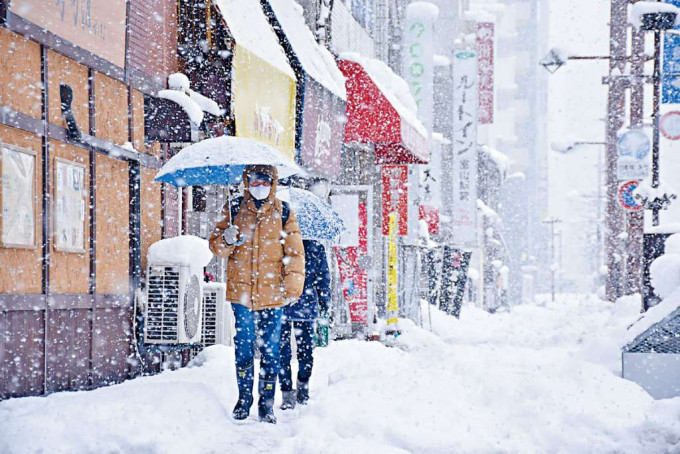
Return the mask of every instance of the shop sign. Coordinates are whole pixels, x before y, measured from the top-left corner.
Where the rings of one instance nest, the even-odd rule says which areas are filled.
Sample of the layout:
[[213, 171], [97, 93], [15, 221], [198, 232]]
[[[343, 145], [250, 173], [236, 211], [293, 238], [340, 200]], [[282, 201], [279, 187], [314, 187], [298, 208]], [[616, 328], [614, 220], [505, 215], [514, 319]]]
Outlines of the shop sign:
[[454, 51], [453, 68], [453, 138], [452, 142], [453, 154], [453, 200], [452, 219], [453, 239], [458, 245], [472, 247], [477, 244], [477, 179], [478, 157], [477, 143], [478, 97], [478, 75], [476, 54], [470, 49], [458, 49]]
[[85, 165], [56, 158], [55, 162], [56, 184], [55, 188], [54, 237], [54, 246], [56, 250], [67, 252], [75, 252], [82, 253], [86, 252], [84, 243], [86, 203], [86, 191], [84, 186], [85, 178]]
[[2, 226], [2, 245], [8, 247], [35, 247], [35, 206], [34, 202], [35, 192], [35, 154], [31, 151], [2, 145], [2, 150], [0, 164], [2, 168], [1, 178], [2, 189], [0, 193], [2, 200], [2, 214], [0, 222]]
[[484, 124], [488, 124], [493, 123], [494, 115], [494, 28], [495, 26], [493, 22], [479, 22], [477, 25], [477, 48], [479, 64], [478, 66], [479, 88], [479, 123]]
[[236, 136], [259, 140], [283, 152], [294, 160], [295, 142], [295, 81], [288, 75], [271, 65], [243, 47], [237, 44], [234, 49], [233, 64], [233, 108], [236, 126]]
[[126, 12], [126, 0], [13, 0], [8, 4], [11, 12], [51, 32], [69, 42], [98, 56], [122, 68], [125, 66]]
[[404, 236], [408, 234], [408, 167], [405, 165], [382, 165], [382, 231], [383, 235], [389, 235], [389, 215], [392, 213], [397, 213], [398, 221], [398, 234]]
[[328, 90], [308, 77], [305, 86], [305, 96], [303, 116], [303, 134], [301, 148], [301, 161], [304, 167], [319, 174], [331, 177], [339, 175], [341, 171], [341, 159], [344, 130], [345, 103]]
[[437, 18], [436, 9], [433, 4], [433, 14], [424, 14], [421, 7], [407, 7], [404, 34], [404, 42], [403, 74], [418, 107], [418, 116], [426, 127], [428, 134], [432, 131], [433, 119], [433, 88], [434, 66], [433, 60], [434, 52], [433, 44], [434, 32], [434, 22]]
[[388, 316], [387, 325], [396, 325], [398, 322], [399, 309], [398, 298], [398, 256], [397, 243], [398, 233], [397, 212], [389, 213], [388, 220], [388, 229], [387, 284], [387, 312]]

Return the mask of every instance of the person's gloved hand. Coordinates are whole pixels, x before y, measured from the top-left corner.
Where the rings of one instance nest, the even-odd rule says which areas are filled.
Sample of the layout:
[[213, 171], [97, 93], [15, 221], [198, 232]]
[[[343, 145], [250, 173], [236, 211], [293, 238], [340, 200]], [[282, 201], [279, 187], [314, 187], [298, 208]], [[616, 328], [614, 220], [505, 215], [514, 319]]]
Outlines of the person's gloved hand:
[[241, 235], [238, 226], [232, 225], [224, 231], [222, 235], [225, 241], [229, 245], [235, 245], [242, 244], [238, 241], [241, 240]]

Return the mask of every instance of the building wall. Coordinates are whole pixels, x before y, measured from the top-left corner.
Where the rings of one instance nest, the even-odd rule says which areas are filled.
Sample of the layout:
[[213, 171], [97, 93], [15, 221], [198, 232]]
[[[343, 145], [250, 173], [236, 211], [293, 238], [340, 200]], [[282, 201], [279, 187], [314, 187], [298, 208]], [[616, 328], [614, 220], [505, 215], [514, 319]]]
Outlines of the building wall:
[[[0, 116], [0, 142], [32, 151], [36, 155], [34, 188], [35, 248], [0, 247], [0, 398], [48, 393], [55, 391], [90, 388], [123, 380], [133, 373], [127, 360], [131, 352], [133, 307], [132, 300], [133, 285], [138, 282], [138, 256], [144, 257], [149, 245], [161, 238], [163, 230], [163, 187], [152, 180], [160, 166], [161, 146], [144, 140], [144, 96], [153, 96], [177, 68], [176, 47], [175, 2], [167, 0], [132, 0], [130, 4], [129, 83], [123, 70], [69, 44], [52, 49], [53, 36], [48, 31], [25, 28], [12, 30], [14, 20], [0, 27], [0, 107], [9, 114]], [[85, 190], [84, 251], [68, 252], [57, 250], [54, 244], [54, 200], [56, 160], [65, 160], [85, 165], [83, 186]], [[59, 90], [62, 83], [73, 88], [72, 110], [77, 124], [87, 141], [68, 139], [61, 110]], [[126, 142], [132, 142], [136, 152], [120, 147]], [[133, 221], [139, 215], [141, 227], [138, 232]]]

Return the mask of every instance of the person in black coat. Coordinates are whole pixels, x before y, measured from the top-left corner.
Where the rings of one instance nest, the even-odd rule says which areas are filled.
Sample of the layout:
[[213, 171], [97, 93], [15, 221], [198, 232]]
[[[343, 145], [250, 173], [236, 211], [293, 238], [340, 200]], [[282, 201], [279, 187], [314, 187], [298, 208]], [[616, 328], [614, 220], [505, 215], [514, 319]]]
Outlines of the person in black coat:
[[[280, 370], [279, 377], [283, 398], [281, 409], [285, 410], [294, 408], [296, 403], [306, 404], [309, 398], [309, 380], [312, 374], [315, 324], [318, 317], [327, 320], [330, 300], [330, 276], [325, 249], [322, 244], [314, 240], [303, 240], [305, 255], [305, 278], [303, 294], [294, 304], [284, 307], [280, 343]], [[291, 362], [292, 357], [291, 332], [295, 334], [298, 361], [297, 390], [293, 389]]]

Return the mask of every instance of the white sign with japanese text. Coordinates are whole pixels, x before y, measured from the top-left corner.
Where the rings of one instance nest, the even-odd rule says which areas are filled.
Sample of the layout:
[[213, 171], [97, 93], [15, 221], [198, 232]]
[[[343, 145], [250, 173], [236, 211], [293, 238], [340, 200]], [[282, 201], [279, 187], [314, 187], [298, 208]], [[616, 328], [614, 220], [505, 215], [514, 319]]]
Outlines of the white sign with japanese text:
[[477, 242], [477, 176], [478, 160], [477, 137], [478, 101], [478, 77], [477, 56], [473, 49], [456, 49], [453, 54], [453, 145], [453, 207], [452, 226], [454, 244], [464, 247], [475, 247]]
[[55, 162], [56, 183], [55, 192], [54, 226], [55, 230], [54, 245], [56, 250], [67, 252], [75, 252], [80, 253], [85, 252], [84, 235], [85, 231], [86, 191], [84, 186], [85, 180], [85, 165], [57, 158]]
[[2, 246], [9, 247], [29, 248], [35, 246], [35, 165], [36, 157], [34, 152], [26, 150], [3, 145], [1, 155], [2, 179], [0, 180], [2, 184], [2, 215], [0, 219], [2, 226]]

